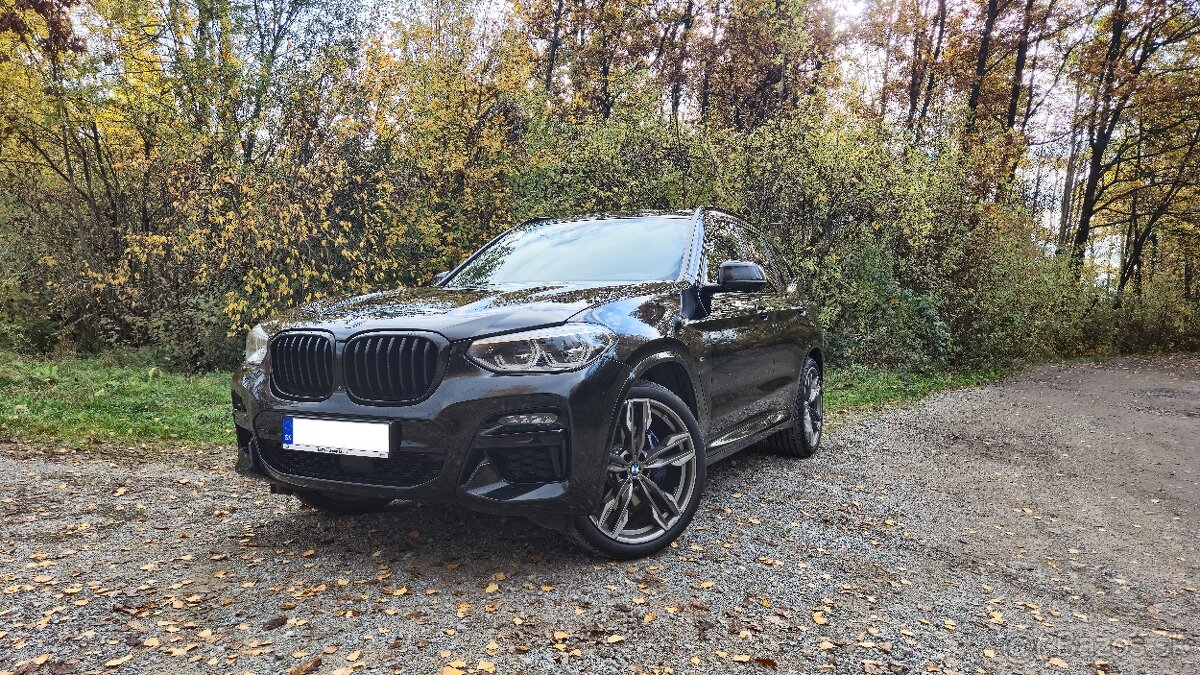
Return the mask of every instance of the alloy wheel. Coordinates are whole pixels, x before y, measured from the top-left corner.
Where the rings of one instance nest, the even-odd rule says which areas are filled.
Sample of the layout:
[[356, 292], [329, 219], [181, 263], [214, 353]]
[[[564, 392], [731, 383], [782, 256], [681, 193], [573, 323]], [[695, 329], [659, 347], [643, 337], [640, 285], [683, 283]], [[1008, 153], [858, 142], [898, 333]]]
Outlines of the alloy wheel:
[[815, 368], [809, 368], [806, 372], [803, 391], [805, 396], [801, 404], [805, 437], [809, 448], [817, 448], [821, 437], [823, 425], [823, 399], [822, 380], [819, 370]]
[[670, 530], [681, 518], [696, 489], [698, 460], [694, 440], [682, 418], [664, 403], [648, 398], [632, 398], [625, 401], [619, 416], [620, 424], [610, 452], [605, 493], [599, 513], [590, 517], [592, 523], [609, 538], [624, 544], [640, 544], [655, 540]]

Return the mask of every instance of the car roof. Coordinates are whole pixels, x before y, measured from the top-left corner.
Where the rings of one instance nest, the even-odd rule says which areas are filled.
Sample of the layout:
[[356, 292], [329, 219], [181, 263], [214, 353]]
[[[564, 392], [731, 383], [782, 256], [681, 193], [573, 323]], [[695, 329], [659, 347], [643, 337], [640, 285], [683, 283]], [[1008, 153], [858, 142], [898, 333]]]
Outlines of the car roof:
[[576, 222], [592, 220], [608, 220], [650, 218], [690, 219], [696, 217], [696, 211], [682, 210], [643, 210], [641, 211], [615, 212], [598, 212], [555, 217], [551, 216], [542, 216], [534, 217], [524, 221], [521, 225], [552, 223], [559, 223]]

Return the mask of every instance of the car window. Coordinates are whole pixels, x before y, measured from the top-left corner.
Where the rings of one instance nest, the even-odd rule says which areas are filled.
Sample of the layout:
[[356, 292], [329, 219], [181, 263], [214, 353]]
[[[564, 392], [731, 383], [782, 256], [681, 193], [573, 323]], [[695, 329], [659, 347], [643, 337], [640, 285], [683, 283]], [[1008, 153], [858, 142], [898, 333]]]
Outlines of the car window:
[[719, 265], [728, 260], [741, 260], [741, 255], [736, 232], [731, 222], [725, 219], [709, 216], [705, 222], [705, 229], [701, 277], [708, 282], [715, 282]]
[[747, 241], [753, 244], [754, 250], [753, 255], [760, 255], [766, 263], [764, 268], [775, 283], [781, 286], [786, 285], [790, 280], [790, 276], [777, 248], [763, 235], [743, 229]]
[[786, 285], [792, 283], [792, 276], [791, 269], [779, 248], [769, 239], [763, 237], [764, 248], [769, 256], [776, 271], [776, 274], [782, 284]]
[[768, 278], [773, 284], [777, 285], [777, 281], [774, 277], [770, 264], [754, 234], [744, 229], [739, 228], [741, 235], [741, 241], [742, 259], [751, 262], [755, 263], [762, 267]]
[[672, 216], [645, 216], [624, 218], [593, 218], [569, 221], [540, 222], [513, 229], [481, 251], [461, 269], [442, 284], [449, 287], [484, 287], [549, 283], [654, 281], [678, 279], [684, 256], [688, 252], [695, 231], [691, 218]]

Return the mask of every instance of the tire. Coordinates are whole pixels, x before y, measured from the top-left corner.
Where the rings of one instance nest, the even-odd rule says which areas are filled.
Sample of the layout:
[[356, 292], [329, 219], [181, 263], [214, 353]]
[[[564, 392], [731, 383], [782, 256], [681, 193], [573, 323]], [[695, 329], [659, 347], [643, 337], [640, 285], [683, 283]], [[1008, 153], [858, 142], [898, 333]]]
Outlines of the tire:
[[702, 498], [706, 473], [704, 440], [694, 416], [681, 399], [664, 387], [650, 382], [636, 382], [619, 406], [612, 440], [603, 497], [596, 514], [572, 518], [565, 533], [569, 541], [603, 557], [624, 560], [649, 556], [665, 548], [681, 534], [694, 517]]
[[823, 386], [821, 368], [812, 356], [808, 356], [805, 360], [800, 379], [800, 388], [793, 413], [794, 423], [788, 428], [775, 433], [766, 440], [767, 447], [772, 453], [799, 458], [807, 458], [812, 456], [819, 448], [823, 432]]
[[318, 511], [328, 514], [346, 516], [374, 513], [382, 510], [394, 500], [388, 498], [370, 497], [359, 498], [348, 495], [311, 491], [295, 492], [295, 497], [304, 504]]

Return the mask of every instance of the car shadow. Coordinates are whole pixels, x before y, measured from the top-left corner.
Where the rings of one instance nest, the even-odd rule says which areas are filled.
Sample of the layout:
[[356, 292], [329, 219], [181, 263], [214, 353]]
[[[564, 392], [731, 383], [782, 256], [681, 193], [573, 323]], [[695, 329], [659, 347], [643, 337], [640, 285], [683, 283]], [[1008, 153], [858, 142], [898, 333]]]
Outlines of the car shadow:
[[[607, 562], [570, 544], [558, 532], [539, 526], [524, 518], [480, 513], [458, 505], [394, 501], [381, 512], [357, 516], [330, 516], [300, 504], [293, 497], [273, 495], [251, 520], [240, 519], [240, 529], [225, 532], [224, 541], [249, 541], [253, 547], [275, 551], [312, 551], [309, 560], [336, 558], [354, 568], [355, 561], [402, 560], [406, 566], [425, 567], [482, 559], [499, 568], [552, 559], [571, 567], [590, 566]], [[751, 450], [708, 466], [708, 494], [701, 506], [701, 519], [706, 508], [714, 506], [714, 494], [722, 494], [747, 475], [779, 459], [768, 453]]]
[[571, 546], [557, 532], [539, 526], [524, 518], [483, 514], [455, 505], [395, 501], [379, 513], [356, 516], [337, 516], [325, 514], [277, 496], [272, 499], [271, 517], [258, 519], [252, 526], [254, 546], [275, 550], [302, 549], [312, 550], [311, 558], [335, 557], [347, 560], [379, 558], [404, 561], [415, 566], [444, 565], [471, 559], [486, 560], [499, 568], [550, 558], [594, 565], [597, 560]]

